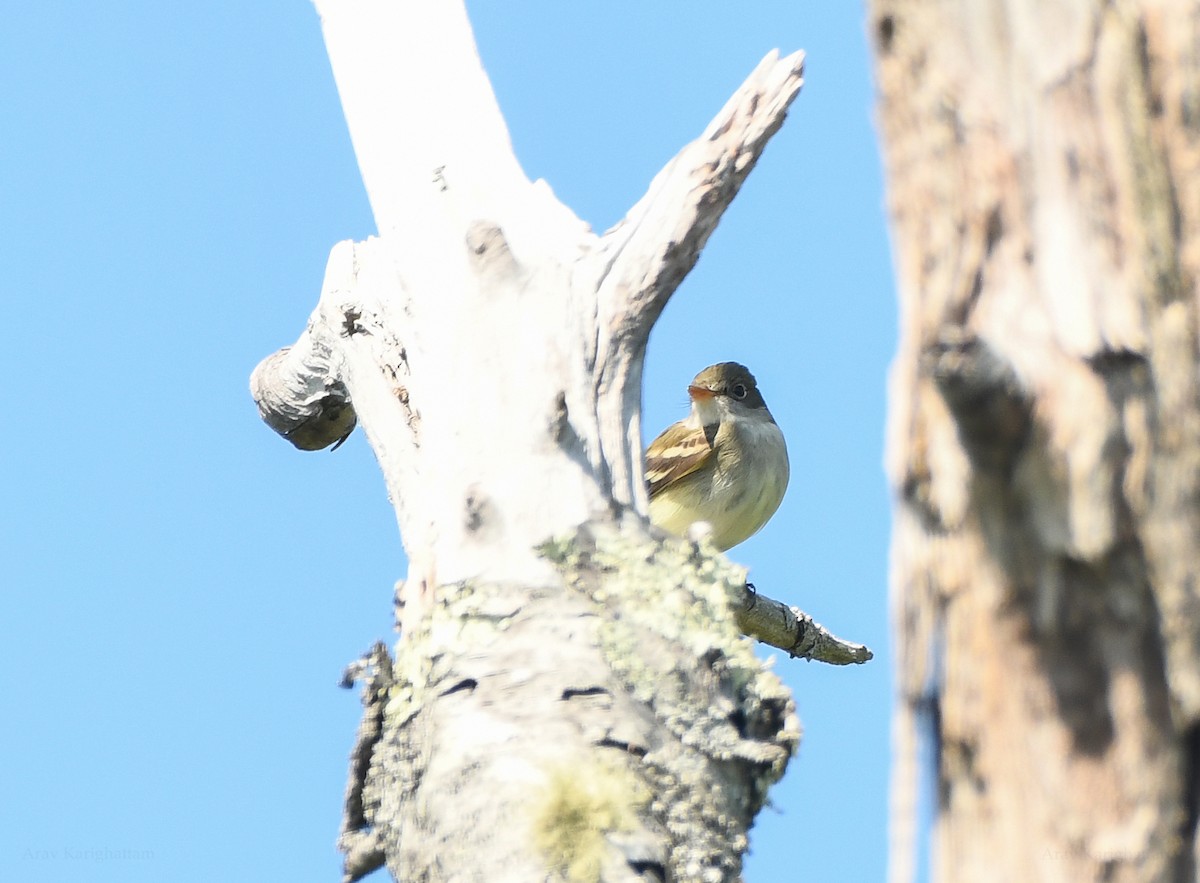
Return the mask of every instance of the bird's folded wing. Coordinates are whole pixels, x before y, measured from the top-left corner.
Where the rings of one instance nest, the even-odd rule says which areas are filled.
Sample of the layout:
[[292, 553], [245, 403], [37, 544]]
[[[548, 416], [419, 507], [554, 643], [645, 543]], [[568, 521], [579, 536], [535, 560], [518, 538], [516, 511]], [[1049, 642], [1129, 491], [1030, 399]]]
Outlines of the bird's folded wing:
[[713, 455], [713, 449], [703, 430], [699, 428], [691, 429], [681, 422], [673, 425], [666, 430], [651, 444], [646, 453], [646, 478], [651, 500], [667, 486], [697, 470]]

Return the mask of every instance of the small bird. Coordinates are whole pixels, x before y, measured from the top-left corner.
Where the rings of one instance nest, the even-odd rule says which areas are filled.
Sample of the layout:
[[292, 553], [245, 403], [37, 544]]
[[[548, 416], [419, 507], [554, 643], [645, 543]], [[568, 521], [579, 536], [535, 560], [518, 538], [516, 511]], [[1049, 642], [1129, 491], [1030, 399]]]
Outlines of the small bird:
[[703, 369], [687, 388], [692, 404], [690, 416], [666, 428], [646, 451], [646, 473], [650, 502], [650, 519], [654, 524], [676, 535], [685, 535], [693, 523], [703, 521], [712, 525], [712, 541], [722, 552], [742, 542], [760, 530], [778, 508], [786, 489], [790, 474], [785, 441], [747, 367], [733, 362], [723, 362]]

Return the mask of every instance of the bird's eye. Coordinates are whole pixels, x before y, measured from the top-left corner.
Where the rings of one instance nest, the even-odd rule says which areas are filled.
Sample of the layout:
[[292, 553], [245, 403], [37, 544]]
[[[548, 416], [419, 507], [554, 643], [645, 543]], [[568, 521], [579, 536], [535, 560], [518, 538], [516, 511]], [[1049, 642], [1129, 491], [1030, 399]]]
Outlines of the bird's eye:
[[736, 399], [740, 400], [744, 399], [748, 393], [747, 387], [741, 383], [737, 383], [732, 386], [731, 393]]

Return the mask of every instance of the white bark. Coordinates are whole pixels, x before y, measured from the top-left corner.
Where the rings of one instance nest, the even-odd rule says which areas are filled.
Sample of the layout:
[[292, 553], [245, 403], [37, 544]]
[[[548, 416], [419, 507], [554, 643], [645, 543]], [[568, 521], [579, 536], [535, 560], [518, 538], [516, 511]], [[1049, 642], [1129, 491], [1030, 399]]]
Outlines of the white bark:
[[[799, 737], [791, 699], [753, 657], [734, 624], [746, 611], [745, 576], [689, 541], [653, 539], [646, 533], [639, 413], [642, 357], [651, 326], [700, 251], [801, 87], [802, 57], [768, 55], [700, 136], [667, 165], [622, 222], [599, 237], [555, 199], [545, 182], [528, 182], [515, 158], [460, 1], [319, 0], [326, 42], [380, 236], [333, 247], [318, 305], [296, 344], [262, 361], [251, 384], [264, 419], [300, 447], [317, 448], [344, 437], [356, 415], [379, 459], [411, 565], [399, 594], [405, 635], [398, 646], [393, 684], [376, 690], [360, 742], [345, 838], [350, 878], [385, 857], [396, 879], [637, 879], [660, 872], [679, 880], [736, 880], [747, 828]], [[834, 639], [801, 614], [781, 626], [798, 653], [841, 662], [870, 659], [866, 649]], [[557, 816], [589, 807], [587, 830], [564, 828]], [[545, 814], [527, 819], [531, 795], [542, 795]]]
[[[256, 388], [324, 390], [324, 384], [295, 378], [311, 369], [314, 352], [331, 354], [327, 373], [355, 388], [354, 407], [381, 462], [412, 568], [409, 583], [428, 585], [471, 577], [547, 579], [532, 547], [615, 505], [645, 509], [639, 418], [641, 361], [651, 324], [697, 255], [800, 87], [801, 56], [767, 57], [701, 136], [654, 179], [647, 194], [617, 227], [598, 237], [554, 197], [546, 183], [527, 181], [515, 158], [459, 2], [339, 2], [318, 3], [340, 95], [380, 232], [379, 240], [337, 246], [331, 255], [320, 304], [289, 359], [263, 363]], [[485, 435], [462, 430], [466, 420], [487, 426]], [[530, 480], [553, 492], [529, 493]]]

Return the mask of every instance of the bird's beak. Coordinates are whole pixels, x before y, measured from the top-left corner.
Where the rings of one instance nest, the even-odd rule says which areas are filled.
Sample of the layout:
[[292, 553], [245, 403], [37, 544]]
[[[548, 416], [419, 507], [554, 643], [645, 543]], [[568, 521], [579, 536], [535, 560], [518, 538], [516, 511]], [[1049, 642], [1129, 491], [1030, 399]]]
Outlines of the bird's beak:
[[692, 400], [698, 402], [710, 400], [715, 397], [715, 392], [707, 388], [693, 385], [689, 385], [688, 390], [688, 394]]

